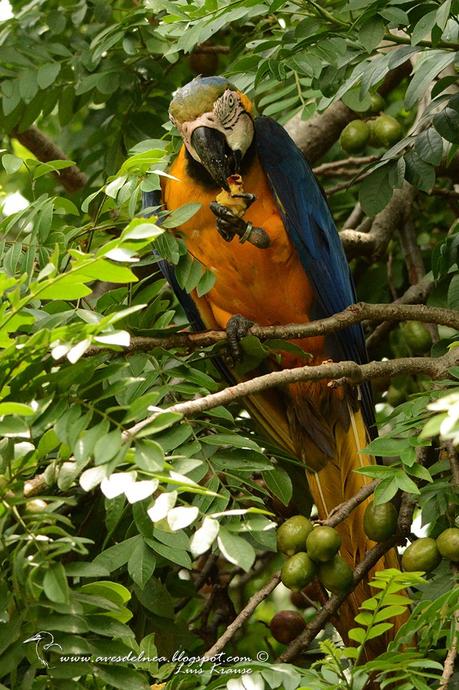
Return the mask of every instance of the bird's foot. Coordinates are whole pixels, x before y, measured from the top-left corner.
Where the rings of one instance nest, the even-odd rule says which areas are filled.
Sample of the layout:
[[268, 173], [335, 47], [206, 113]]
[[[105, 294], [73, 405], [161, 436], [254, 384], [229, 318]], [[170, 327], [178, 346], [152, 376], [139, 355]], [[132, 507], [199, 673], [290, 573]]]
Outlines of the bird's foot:
[[230, 318], [227, 324], [226, 329], [229, 353], [234, 364], [240, 361], [242, 356], [240, 342], [247, 335], [249, 330], [254, 324], [254, 322], [239, 314], [236, 314]]
[[[240, 239], [241, 244], [247, 241], [255, 246], [259, 248], [267, 248], [271, 244], [269, 236], [263, 228], [255, 227], [250, 223], [236, 215], [224, 205], [214, 201], [210, 205], [211, 210], [217, 218], [216, 224], [218, 232], [225, 241], [230, 242], [236, 234]], [[249, 194], [239, 195], [245, 197], [247, 196], [252, 197], [254, 196]]]

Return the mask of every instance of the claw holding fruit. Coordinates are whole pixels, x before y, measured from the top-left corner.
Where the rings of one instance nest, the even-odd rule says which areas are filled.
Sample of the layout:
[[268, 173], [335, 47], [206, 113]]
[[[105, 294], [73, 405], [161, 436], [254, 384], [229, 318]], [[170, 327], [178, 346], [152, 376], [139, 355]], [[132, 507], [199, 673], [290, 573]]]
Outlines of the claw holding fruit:
[[243, 220], [243, 216], [246, 211], [255, 200], [255, 195], [245, 192], [244, 193], [242, 177], [236, 174], [227, 178], [227, 182], [229, 191], [223, 189], [217, 196], [215, 201], [210, 204], [210, 208], [217, 218], [217, 230], [226, 242], [230, 242], [236, 234], [239, 236], [241, 244], [247, 241], [257, 247], [263, 249], [269, 247], [271, 243], [269, 236], [263, 228], [255, 227], [249, 222]]

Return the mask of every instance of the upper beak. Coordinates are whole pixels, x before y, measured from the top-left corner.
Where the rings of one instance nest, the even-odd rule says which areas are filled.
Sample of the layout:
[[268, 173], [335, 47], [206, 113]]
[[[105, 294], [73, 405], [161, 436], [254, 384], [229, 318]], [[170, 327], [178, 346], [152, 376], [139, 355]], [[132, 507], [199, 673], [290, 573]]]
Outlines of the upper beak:
[[218, 186], [222, 187], [227, 191], [229, 191], [227, 180], [228, 177], [239, 172], [241, 160], [241, 153], [230, 148], [223, 133], [210, 127], [200, 126], [195, 129], [191, 136], [191, 143], [199, 157], [202, 164], [207, 170]]

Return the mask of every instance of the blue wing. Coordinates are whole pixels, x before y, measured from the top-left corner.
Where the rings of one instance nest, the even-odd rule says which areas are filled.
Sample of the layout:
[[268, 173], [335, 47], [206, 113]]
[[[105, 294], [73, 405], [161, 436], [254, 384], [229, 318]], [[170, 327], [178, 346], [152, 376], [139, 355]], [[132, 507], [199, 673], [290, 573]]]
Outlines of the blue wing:
[[[255, 123], [257, 153], [277, 202], [287, 231], [296, 249], [315, 294], [314, 310], [311, 316], [315, 319], [324, 318], [341, 311], [355, 302], [355, 291], [347, 260], [329, 208], [323, 193], [311, 169], [298, 148], [282, 126], [269, 117], [257, 117]], [[352, 326], [328, 338], [326, 344], [329, 355], [337, 360], [351, 360], [361, 363], [368, 361], [362, 326]], [[367, 383], [362, 388], [362, 405], [365, 421], [369, 430], [374, 424], [374, 415], [371, 391]]]

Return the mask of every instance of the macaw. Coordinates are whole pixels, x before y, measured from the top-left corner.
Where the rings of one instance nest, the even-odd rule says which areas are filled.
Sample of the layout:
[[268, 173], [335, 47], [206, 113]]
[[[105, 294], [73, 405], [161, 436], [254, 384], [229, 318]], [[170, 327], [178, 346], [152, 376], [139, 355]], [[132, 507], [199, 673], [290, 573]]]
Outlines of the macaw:
[[[309, 322], [338, 313], [356, 301], [350, 270], [327, 201], [306, 160], [282, 126], [267, 117], [255, 117], [250, 99], [223, 77], [198, 77], [175, 93], [170, 105], [170, 118], [184, 142], [162, 183], [162, 207], [171, 211], [189, 202], [200, 202], [200, 210], [178, 229], [190, 254], [216, 275], [215, 285], [205, 296], [189, 295], [179, 288], [168, 265], [163, 267], [195, 329], [227, 329], [230, 341], [244, 333], [253, 322], [262, 326]], [[250, 412], [273, 442], [305, 464], [313, 499], [322, 520], [338, 505], [353, 496], [369, 479], [352, 470], [375, 462], [374, 458], [361, 452], [374, 432], [373, 404], [369, 384], [363, 383], [357, 392], [349, 387], [331, 388], [326, 381], [297, 383], [249, 398]], [[293, 341], [302, 350], [282, 351], [280, 367], [287, 368], [338, 360], [368, 361], [362, 328], [355, 325], [332, 336], [309, 337]], [[341, 554], [354, 567], [372, 545], [363, 531], [363, 514], [367, 503], [362, 503], [338, 528], [342, 539]], [[228, 190], [228, 178], [241, 174], [249, 206], [242, 220], [214, 201], [221, 190]], [[367, 583], [361, 583], [341, 608], [337, 626], [344, 639], [363, 600], [372, 595]], [[378, 563], [378, 568], [399, 566], [394, 550]], [[256, 229], [263, 242], [243, 241]], [[144, 207], [155, 205], [154, 195], [145, 194]]]

